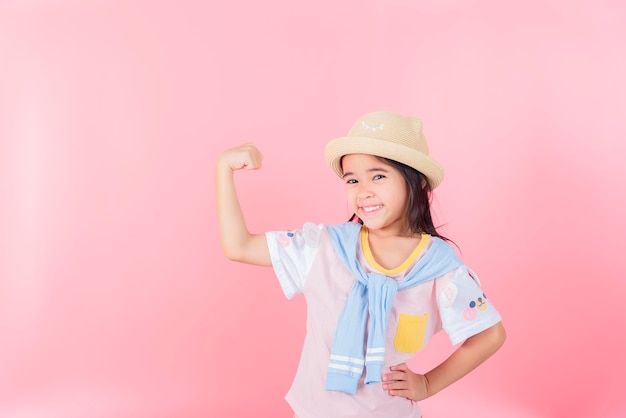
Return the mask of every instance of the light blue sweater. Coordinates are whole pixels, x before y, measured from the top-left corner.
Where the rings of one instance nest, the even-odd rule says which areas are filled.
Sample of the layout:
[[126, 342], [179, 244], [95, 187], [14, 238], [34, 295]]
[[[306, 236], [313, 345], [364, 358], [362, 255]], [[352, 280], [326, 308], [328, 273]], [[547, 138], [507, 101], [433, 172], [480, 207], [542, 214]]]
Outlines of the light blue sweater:
[[[331, 351], [330, 361], [327, 372], [326, 390], [356, 394], [358, 383], [366, 366], [365, 384], [380, 383], [384, 361], [387, 323], [396, 292], [406, 289], [436, 278], [462, 265], [453, 248], [440, 238], [432, 237], [431, 245], [402, 281], [397, 281], [377, 272], [365, 273], [357, 258], [358, 242], [362, 225], [355, 223], [345, 223], [327, 227], [336, 253], [356, 279], [351, 289], [338, 322]], [[368, 314], [370, 318], [366, 354], [363, 349]]]

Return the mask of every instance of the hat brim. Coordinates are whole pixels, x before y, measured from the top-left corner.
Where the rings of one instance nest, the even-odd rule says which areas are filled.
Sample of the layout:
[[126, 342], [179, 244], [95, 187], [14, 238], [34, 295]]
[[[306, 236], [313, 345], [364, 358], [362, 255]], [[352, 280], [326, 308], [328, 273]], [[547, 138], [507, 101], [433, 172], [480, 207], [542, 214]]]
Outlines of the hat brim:
[[326, 146], [325, 151], [325, 155], [330, 168], [342, 179], [343, 173], [341, 166], [341, 158], [346, 155], [351, 154], [367, 154], [387, 158], [402, 163], [415, 169], [426, 176], [433, 190], [440, 185], [444, 177], [444, 169], [439, 163], [426, 154], [404, 145], [366, 137], [341, 137], [330, 141]]

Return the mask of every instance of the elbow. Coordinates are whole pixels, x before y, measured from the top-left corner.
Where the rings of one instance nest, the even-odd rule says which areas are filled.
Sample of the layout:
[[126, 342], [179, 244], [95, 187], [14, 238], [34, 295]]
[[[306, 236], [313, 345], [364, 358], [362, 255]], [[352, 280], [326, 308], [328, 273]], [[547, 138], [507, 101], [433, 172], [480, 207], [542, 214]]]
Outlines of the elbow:
[[226, 258], [232, 261], [240, 262], [244, 260], [244, 258], [242, 254], [240, 253], [229, 251], [224, 251]]
[[465, 344], [473, 346], [477, 345], [481, 346], [486, 359], [492, 355], [500, 349], [506, 340], [506, 332], [501, 322], [498, 322], [489, 328], [467, 339]]
[[222, 243], [222, 249], [224, 254], [229, 260], [248, 264], [267, 266], [271, 266], [270, 254], [263, 235], [257, 235], [244, 242], [233, 242], [227, 241]]
[[494, 349], [494, 352], [500, 349], [506, 340], [507, 334], [506, 336], [506, 331], [502, 323], [503, 322], [499, 322], [493, 326], [491, 330], [490, 336], [491, 344]]
[[222, 245], [222, 249], [224, 254], [226, 258], [232, 261], [241, 261], [243, 258], [243, 253], [242, 251], [232, 247], [233, 246]]

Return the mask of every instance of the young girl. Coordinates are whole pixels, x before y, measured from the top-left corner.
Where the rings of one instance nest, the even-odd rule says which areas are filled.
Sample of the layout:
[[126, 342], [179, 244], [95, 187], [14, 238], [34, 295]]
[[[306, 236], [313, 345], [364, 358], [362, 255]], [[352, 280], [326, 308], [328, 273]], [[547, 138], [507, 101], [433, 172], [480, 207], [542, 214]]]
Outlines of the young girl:
[[[302, 230], [251, 234], [246, 227], [234, 185], [233, 172], [242, 169], [259, 169], [263, 156], [253, 144], [247, 144], [226, 151], [216, 160], [217, 204], [222, 246], [228, 259], [265, 266], [272, 266], [287, 297], [303, 292], [307, 302], [307, 331], [296, 376], [286, 399], [298, 418], [369, 417], [418, 418], [422, 416], [416, 402], [433, 395], [470, 372], [499, 349], [506, 337], [501, 318], [482, 290], [475, 274], [457, 258], [453, 249], [437, 231], [431, 217], [430, 194], [443, 180], [443, 167], [430, 157], [419, 119], [388, 112], [376, 112], [360, 117], [347, 136], [328, 142], [325, 154], [330, 167], [344, 181], [348, 205], [355, 214], [350, 222], [330, 226], [305, 223]], [[445, 329], [453, 344], [463, 342], [450, 357], [425, 374], [414, 373], [405, 362], [423, 347], [433, 334]]]

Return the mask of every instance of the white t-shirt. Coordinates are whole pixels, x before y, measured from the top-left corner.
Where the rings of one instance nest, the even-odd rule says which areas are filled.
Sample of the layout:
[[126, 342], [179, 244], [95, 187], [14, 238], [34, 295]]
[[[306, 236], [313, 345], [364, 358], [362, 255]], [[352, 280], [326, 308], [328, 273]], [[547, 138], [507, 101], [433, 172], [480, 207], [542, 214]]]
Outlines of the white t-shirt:
[[[362, 378], [355, 395], [325, 390], [326, 373], [337, 322], [355, 279], [335, 254], [326, 226], [307, 223], [302, 230], [268, 232], [266, 235], [273, 267], [285, 294], [289, 299], [302, 292], [307, 300], [307, 329], [296, 377], [285, 398], [299, 418], [381, 418], [420, 418], [421, 414], [418, 404], [405, 398], [391, 396], [378, 384], [365, 385]], [[454, 345], [492, 326], [502, 319], [481, 289], [477, 277], [464, 265], [435, 279], [396, 293], [387, 326], [385, 357], [383, 373], [389, 372], [389, 367], [405, 362], [421, 349], [436, 332], [444, 328]], [[377, 271], [399, 281], [429, 248], [428, 242], [422, 251], [402, 265], [410, 267], [401, 270], [385, 270], [376, 263], [365, 240], [357, 249], [357, 257], [366, 271]]]

